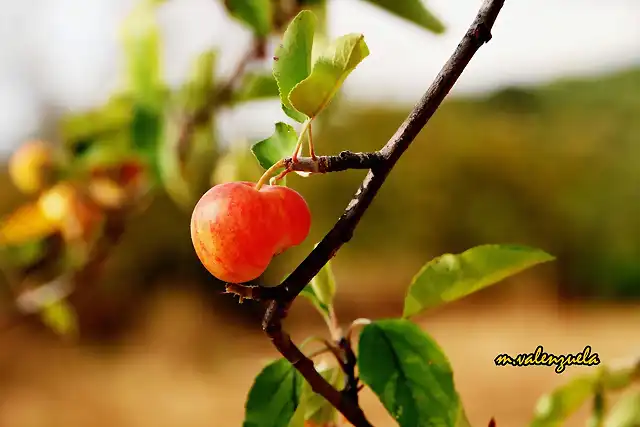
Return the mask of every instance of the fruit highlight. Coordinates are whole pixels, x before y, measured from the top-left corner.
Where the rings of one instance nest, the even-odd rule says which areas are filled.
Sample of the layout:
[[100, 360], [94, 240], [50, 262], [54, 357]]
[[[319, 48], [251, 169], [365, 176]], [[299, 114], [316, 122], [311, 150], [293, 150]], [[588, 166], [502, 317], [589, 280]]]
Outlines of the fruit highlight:
[[256, 191], [256, 184], [251, 182], [231, 182], [214, 186], [203, 195], [194, 208], [190, 225], [192, 242], [196, 253], [200, 261], [211, 274], [220, 280], [230, 283], [244, 283], [258, 278], [266, 269], [274, 256], [303, 242], [309, 233], [311, 222], [311, 215], [308, 205], [301, 195], [288, 187], [265, 185]]
[[8, 167], [10, 177], [15, 186], [22, 192], [29, 195], [34, 194], [42, 190], [51, 180], [53, 164], [53, 148], [47, 142], [40, 140], [33, 140], [25, 143], [10, 157]]

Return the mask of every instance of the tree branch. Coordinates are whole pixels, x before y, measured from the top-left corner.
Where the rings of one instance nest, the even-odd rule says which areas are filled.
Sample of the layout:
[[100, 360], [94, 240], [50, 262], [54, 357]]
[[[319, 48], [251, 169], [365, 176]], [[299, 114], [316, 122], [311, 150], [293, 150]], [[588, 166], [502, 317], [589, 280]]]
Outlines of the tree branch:
[[[311, 385], [312, 389], [323, 396], [342, 413], [347, 420], [357, 427], [371, 427], [357, 402], [346, 398], [325, 380], [315, 369], [312, 361], [304, 356], [282, 329], [281, 325], [292, 302], [311, 280], [336, 253], [342, 245], [350, 240], [360, 220], [372, 202], [394, 166], [438, 108], [474, 55], [482, 45], [491, 39], [491, 30], [505, 0], [485, 0], [475, 19], [452, 55], [443, 67], [431, 85], [396, 132], [381, 150], [373, 153], [363, 153], [356, 155], [361, 161], [354, 161], [355, 166], [369, 167], [369, 171], [352, 200], [334, 226], [310, 254], [303, 261], [281, 284], [274, 288], [261, 288], [256, 294], [272, 298], [266, 300], [267, 307], [263, 321], [263, 329], [280, 353], [295, 366]], [[348, 169], [337, 167], [346, 165], [348, 161], [331, 158], [334, 167], [325, 166], [324, 171]], [[305, 158], [302, 168], [313, 169]], [[346, 158], [352, 158], [351, 154], [345, 154]]]
[[354, 153], [349, 151], [344, 151], [335, 156], [316, 156], [315, 160], [310, 157], [298, 157], [295, 163], [291, 157], [283, 159], [285, 168], [294, 171], [300, 171], [314, 173], [323, 173], [343, 171], [353, 169], [371, 169], [380, 166], [384, 159], [380, 152], [376, 152]]
[[392, 169], [403, 154], [438, 108], [474, 55], [480, 47], [491, 39], [491, 29], [505, 0], [485, 0], [477, 16], [453, 54], [445, 64], [429, 88], [393, 136], [378, 153], [384, 160], [376, 167], [371, 168], [355, 195], [335, 225], [303, 262], [279, 285], [286, 295], [286, 302], [291, 303], [306, 285], [335, 254], [342, 245], [350, 240], [356, 227], [364, 213], [368, 208]]
[[209, 96], [204, 104], [190, 116], [186, 120], [182, 126], [177, 146], [178, 156], [180, 164], [184, 164], [188, 151], [192, 135], [197, 127], [207, 122], [217, 107], [221, 105], [230, 98], [235, 86], [243, 76], [248, 65], [254, 60], [261, 58], [265, 55], [265, 41], [262, 39], [255, 39], [251, 47], [243, 56], [228, 80], [222, 85], [217, 87]]
[[285, 312], [272, 317], [272, 322], [262, 325], [265, 331], [278, 351], [300, 372], [309, 384], [314, 392], [321, 395], [354, 425], [360, 427], [373, 427], [358, 404], [351, 399], [349, 395], [344, 394], [337, 390], [322, 377], [315, 368], [313, 361], [304, 355], [300, 349], [294, 344], [290, 337], [282, 328], [281, 320], [286, 316]]

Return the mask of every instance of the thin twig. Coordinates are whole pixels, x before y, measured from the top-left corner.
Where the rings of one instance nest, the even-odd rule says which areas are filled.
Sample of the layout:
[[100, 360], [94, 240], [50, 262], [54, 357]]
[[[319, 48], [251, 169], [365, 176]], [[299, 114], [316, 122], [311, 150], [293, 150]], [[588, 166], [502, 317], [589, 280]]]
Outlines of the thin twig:
[[216, 109], [229, 99], [237, 83], [243, 76], [248, 65], [253, 61], [260, 58], [264, 55], [264, 40], [260, 39], [255, 39], [251, 47], [243, 56], [228, 80], [223, 84], [215, 88], [202, 106], [186, 119], [181, 129], [179, 139], [177, 145], [178, 156], [180, 164], [184, 164], [188, 151], [190, 142], [195, 129], [199, 126], [207, 122]]
[[352, 401], [354, 405], [359, 405], [358, 398], [358, 393], [359, 379], [355, 373], [357, 359], [350, 340], [343, 338], [339, 340], [338, 345], [340, 349], [345, 354], [345, 361], [343, 368], [346, 377], [345, 380], [345, 386], [342, 392], [343, 395]]
[[301, 351], [292, 341], [290, 337], [282, 328], [280, 319], [284, 318], [284, 314], [276, 316], [272, 316], [269, 324], [263, 325], [265, 331], [278, 351], [300, 372], [307, 381], [314, 392], [321, 395], [354, 425], [360, 427], [372, 427], [372, 424], [368, 421], [359, 405], [356, 404], [327, 382], [315, 368], [313, 361], [304, 355]]
[[377, 152], [354, 153], [349, 151], [344, 151], [334, 156], [318, 156], [314, 159], [311, 157], [298, 157], [295, 163], [291, 157], [283, 159], [285, 167], [293, 171], [297, 171], [315, 173], [323, 173], [344, 171], [354, 169], [371, 169], [381, 165], [383, 161], [383, 157]]
[[288, 334], [282, 330], [282, 323], [292, 302], [309, 282], [336, 253], [342, 245], [350, 240], [356, 227], [394, 166], [441, 104], [473, 56], [483, 44], [491, 40], [491, 30], [505, 0], [485, 0], [482, 5], [475, 19], [461, 41], [432, 84], [396, 132], [382, 149], [369, 155], [376, 160], [374, 165], [368, 165], [369, 171], [355, 195], [338, 221], [322, 240], [297, 268], [277, 287], [263, 290], [263, 297], [268, 295], [272, 298], [265, 301], [267, 307], [263, 321], [263, 329], [280, 353], [296, 367], [307, 380], [315, 392], [323, 396], [342, 413], [347, 420], [357, 427], [367, 427], [371, 425], [358, 404], [341, 393], [328, 383], [315, 369], [312, 361], [304, 356], [291, 340]]

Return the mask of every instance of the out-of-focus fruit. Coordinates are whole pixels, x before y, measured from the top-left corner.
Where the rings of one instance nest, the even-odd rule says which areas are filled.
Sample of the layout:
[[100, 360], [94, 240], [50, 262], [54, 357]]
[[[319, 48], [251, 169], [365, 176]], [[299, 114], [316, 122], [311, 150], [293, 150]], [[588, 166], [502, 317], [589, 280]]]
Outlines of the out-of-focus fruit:
[[53, 156], [53, 147], [45, 141], [39, 140], [33, 140], [25, 143], [12, 155], [9, 161], [8, 168], [10, 177], [15, 186], [22, 192], [26, 194], [33, 194], [39, 192], [51, 182], [54, 168]]

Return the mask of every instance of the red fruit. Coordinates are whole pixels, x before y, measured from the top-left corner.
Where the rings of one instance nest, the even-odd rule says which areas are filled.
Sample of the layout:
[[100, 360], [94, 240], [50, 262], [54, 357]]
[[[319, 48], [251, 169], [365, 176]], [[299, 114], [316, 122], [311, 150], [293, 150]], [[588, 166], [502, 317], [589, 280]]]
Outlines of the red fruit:
[[222, 281], [233, 283], [243, 283], [257, 278], [265, 271], [274, 256], [303, 242], [310, 230], [311, 218], [309, 207], [300, 194], [288, 187], [265, 185], [259, 190], [255, 190], [255, 184], [251, 182], [231, 182], [214, 186], [203, 195], [194, 208], [191, 220], [191, 237], [197, 256], [210, 273]]

